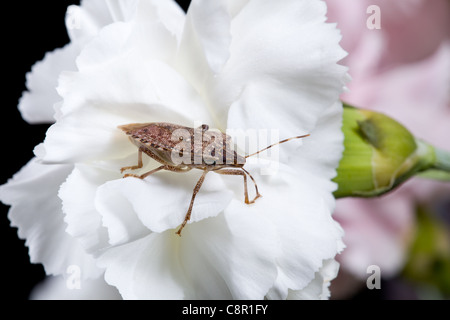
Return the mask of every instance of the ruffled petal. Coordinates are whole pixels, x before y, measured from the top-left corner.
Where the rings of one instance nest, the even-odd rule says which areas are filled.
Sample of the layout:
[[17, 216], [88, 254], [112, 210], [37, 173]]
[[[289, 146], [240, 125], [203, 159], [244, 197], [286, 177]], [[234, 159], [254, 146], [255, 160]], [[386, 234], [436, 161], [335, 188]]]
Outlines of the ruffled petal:
[[[111, 240], [114, 245], [136, 239], [141, 236], [145, 230], [160, 233], [170, 229], [175, 229], [184, 221], [192, 196], [194, 188], [202, 172], [177, 173], [169, 172], [159, 172], [143, 180], [130, 178], [112, 181], [102, 186], [98, 191], [96, 201], [97, 208], [103, 216], [105, 224], [108, 228]], [[231, 191], [225, 189], [222, 180], [216, 175], [212, 173], [207, 176], [195, 200], [192, 212], [191, 222], [196, 222], [208, 218], [216, 216], [226, 208], [230, 202], [233, 195]], [[147, 229], [142, 229], [144, 225]], [[134, 227], [138, 229], [129, 229]]]
[[[116, 180], [105, 184], [99, 187], [95, 193], [95, 207], [102, 220], [102, 224], [107, 231], [109, 244], [115, 246], [130, 242], [144, 237], [150, 233], [150, 230], [144, 226], [137, 216], [132, 204], [124, 195], [119, 192], [122, 190], [117, 190], [117, 186], [115, 186], [120, 180]], [[134, 188], [129, 191], [133, 192]]]
[[288, 289], [295, 290], [300, 290], [306, 287], [314, 278], [316, 273], [322, 265], [324, 260], [331, 259], [343, 249], [342, 239], [343, 231], [337, 223], [332, 219], [330, 210], [318, 189], [300, 181], [307, 181], [300, 172], [281, 164], [278, 173], [272, 176], [262, 176], [257, 166], [248, 166], [247, 171], [251, 172], [257, 182], [261, 193], [263, 197], [250, 207], [246, 208], [246, 212], [253, 211], [258, 212], [270, 221], [277, 231], [276, 241], [281, 245], [277, 255], [278, 274], [270, 298], [285, 299], [288, 294]]
[[138, 15], [148, 18], [157, 14], [157, 20], [164, 24], [171, 33], [180, 38], [184, 21], [184, 13], [177, 3], [172, 0], [161, 1], [155, 0], [89, 0], [83, 0], [80, 6], [69, 6], [66, 17], [66, 25], [72, 42], [76, 43], [79, 48], [83, 48], [87, 44], [106, 26], [118, 22], [129, 22]]
[[[118, 287], [124, 299], [262, 299], [276, 277], [276, 268], [274, 258], [277, 247], [273, 241], [274, 231], [266, 220], [253, 215], [242, 215], [240, 210], [231, 210], [213, 219], [206, 219], [187, 227], [180, 239], [171, 230], [160, 234], [154, 233], [140, 240], [109, 250], [99, 259], [100, 265], [107, 268], [105, 276], [107, 282]], [[242, 207], [242, 204], [234, 202], [229, 208]]]
[[66, 25], [71, 41], [77, 45], [81, 49], [98, 34], [103, 27], [118, 21], [126, 21], [131, 19], [135, 13], [137, 4], [140, 0], [83, 0], [80, 6], [73, 5], [68, 7], [66, 18]]
[[[210, 94], [212, 100], [221, 102], [215, 109], [217, 118], [225, 118], [231, 105], [230, 111], [251, 118], [246, 123], [251, 126], [239, 128], [273, 128], [278, 118], [283, 120], [283, 126], [278, 128], [289, 137], [298, 132], [297, 121], [301, 115], [304, 125], [299, 129], [310, 131], [319, 115], [336, 101], [348, 78], [346, 68], [337, 64], [346, 54], [339, 46], [341, 35], [334, 25], [325, 23], [326, 5], [321, 1], [290, 1], [267, 1], [262, 4], [257, 1], [250, 1], [233, 20], [231, 26], [232, 41], [230, 49], [231, 55], [222, 72], [217, 78], [213, 89]], [[259, 115], [260, 121], [251, 121], [254, 115]], [[245, 107], [246, 111], [237, 111], [232, 109]], [[248, 99], [255, 94], [259, 99]]]
[[102, 218], [95, 207], [95, 196], [98, 188], [107, 181], [111, 179], [116, 179], [120, 177], [120, 172], [108, 170], [99, 166], [91, 166], [78, 164], [61, 187], [59, 191], [59, 196], [62, 202], [62, 208], [65, 215], [65, 221], [68, 226], [66, 230], [68, 234], [76, 238], [88, 253], [96, 254], [100, 250], [109, 246], [109, 241], [107, 231], [102, 224]]
[[145, 59], [154, 59], [169, 62], [173, 60], [176, 51], [177, 43], [177, 35], [180, 23], [184, 21], [183, 16], [177, 15], [168, 20], [170, 31], [159, 13], [172, 16], [174, 14], [169, 14], [166, 7], [159, 8], [156, 1], [138, 1], [136, 15], [127, 23], [117, 23], [106, 26], [99, 32], [99, 36], [94, 39], [85, 45], [77, 61], [78, 68], [82, 71], [89, 67], [108, 62], [115, 59], [121, 55], [127, 55], [130, 51], [130, 47], [134, 51], [140, 52]]
[[[77, 67], [75, 62], [83, 47], [97, 35], [103, 27], [117, 21], [124, 21], [129, 19], [135, 10], [137, 0], [129, 0], [125, 1], [117, 0], [112, 0], [107, 2], [103, 0], [91, 0], [87, 1], [83, 1], [81, 6], [70, 6], [67, 11], [66, 22], [67, 28], [72, 41], [62, 49], [58, 49], [46, 55], [44, 59], [34, 65], [32, 70], [27, 76], [27, 87], [28, 91], [24, 93], [19, 103], [19, 109], [22, 113], [22, 117], [28, 122], [33, 124], [44, 123], [53, 123], [55, 114], [54, 105], [61, 100], [55, 88], [57, 87], [59, 75], [64, 71], [76, 71]], [[171, 5], [166, 4], [161, 11], [167, 16], [174, 11]], [[171, 21], [176, 20], [172, 18]]]
[[[330, 213], [334, 212], [335, 202], [332, 192], [336, 190], [336, 184], [331, 181], [336, 175], [336, 169], [342, 156], [344, 136], [340, 129], [342, 125], [342, 103], [336, 103], [326, 109], [320, 116], [314, 127], [307, 131], [303, 128], [309, 128], [308, 117], [302, 117], [303, 112], [293, 109], [288, 116], [283, 109], [278, 111], [282, 114], [278, 117], [274, 116], [266, 119], [265, 113], [256, 112], [252, 113], [245, 108], [245, 103], [250, 100], [262, 102], [266, 100], [258, 94], [247, 96], [243, 95], [240, 101], [231, 108], [229, 116], [229, 128], [275, 128], [280, 135], [279, 140], [308, 133], [311, 135], [301, 141], [291, 141], [285, 144], [278, 146], [269, 158], [287, 164], [299, 172], [303, 178], [296, 183], [300, 184], [306, 180], [310, 189], [315, 190], [317, 196], [327, 204]], [[279, 164], [275, 162], [272, 166], [275, 174]], [[267, 155], [263, 153], [259, 157], [267, 159]], [[265, 146], [259, 142], [259, 150]], [[248, 150], [249, 154], [257, 150]], [[250, 163], [254, 158], [248, 158]], [[271, 169], [270, 165], [264, 166]], [[239, 148], [244, 150], [245, 146]], [[242, 101], [242, 106], [238, 105]], [[291, 122], [292, 118], [296, 120]]]
[[227, 8], [228, 6], [228, 11], [232, 19], [234, 19], [240, 12], [248, 3], [248, 2], [252, 0], [227, 0], [226, 2]]
[[149, 60], [139, 52], [118, 55], [120, 56], [115, 59], [77, 73], [65, 74], [60, 82], [59, 91], [64, 99], [64, 103], [60, 109], [57, 123], [49, 129], [44, 145], [37, 148], [37, 156], [46, 162], [55, 163], [68, 161], [73, 162], [110, 159], [124, 157], [131, 153], [135, 148], [116, 126], [138, 122], [169, 122], [193, 126], [195, 119], [204, 123], [210, 123], [210, 117], [199, 97], [188, 83], [177, 72], [164, 62], [153, 60]]
[[279, 249], [275, 234], [275, 230], [269, 221], [256, 212], [249, 212], [245, 210], [249, 206], [240, 201], [234, 200], [228, 207], [224, 214], [212, 219], [203, 220], [199, 223], [191, 225], [183, 237], [187, 239], [180, 248], [180, 259], [183, 263], [185, 272], [191, 279], [196, 299], [263, 299], [264, 295], [273, 284], [277, 274], [275, 257]]
[[316, 274], [314, 279], [307, 287], [302, 290], [298, 290], [296, 291], [290, 290], [287, 299], [294, 300], [325, 300], [329, 299], [330, 293], [329, 287], [330, 285], [330, 281], [334, 279], [337, 275], [339, 270], [339, 265], [336, 261], [331, 259], [325, 261], [322, 267]]
[[[336, 168], [338, 167], [344, 148], [343, 143], [344, 139], [344, 135], [341, 130], [342, 124], [342, 104], [338, 101], [322, 113], [314, 129], [310, 132], [310, 136], [302, 141], [303, 145], [295, 150], [289, 155], [288, 164], [300, 172], [311, 187], [314, 186], [316, 191], [324, 200], [328, 206], [330, 213], [334, 212], [335, 204], [335, 199], [332, 193], [337, 189], [337, 184], [331, 181], [336, 175]], [[279, 149], [290, 148], [284, 145]]]
[[183, 35], [180, 45], [177, 57], [177, 67], [197, 90], [200, 93], [206, 96], [208, 87], [207, 84], [215, 74], [219, 73], [229, 57], [229, 46], [231, 41], [230, 26], [230, 17], [225, 1], [221, 0], [216, 1], [200, 0], [193, 0], [190, 5], [186, 18]]
[[184, 299], [184, 290], [189, 287], [185, 281], [180, 263], [176, 257], [177, 247], [175, 240], [177, 236], [172, 232], [167, 232], [161, 235], [154, 233], [146, 237], [119, 247], [115, 247], [109, 250], [102, 256], [98, 260], [99, 265], [106, 268], [105, 279], [107, 283], [116, 287], [124, 299], [136, 300], [153, 299]]
[[178, 41], [181, 41], [182, 34], [186, 16], [183, 10], [176, 1], [172, 0], [167, 1], [163, 1], [153, 0], [151, 5], [156, 6], [159, 19], [171, 33], [175, 35]]
[[31, 263], [43, 263], [47, 274], [57, 275], [64, 274], [69, 265], [78, 265], [82, 271], [82, 278], [88, 278], [97, 277], [102, 271], [96, 267], [94, 259], [86, 253], [77, 241], [65, 232], [66, 227], [61, 207], [61, 202], [57, 195], [59, 188], [73, 169], [73, 165], [43, 165], [33, 160], [0, 189], [0, 198], [2, 202], [11, 205], [9, 217], [13, 226], [19, 229], [19, 237], [26, 240], [26, 244], [29, 248]]
[[62, 99], [58, 94], [56, 89], [59, 75], [63, 71], [72, 71], [76, 70], [75, 59], [79, 52], [77, 48], [72, 43], [62, 48], [47, 54], [43, 60], [35, 64], [31, 72], [27, 74], [27, 87], [28, 91], [24, 92], [19, 103], [19, 109], [24, 119], [31, 124], [46, 123], [53, 123], [55, 120], [54, 116], [55, 112], [54, 105]]

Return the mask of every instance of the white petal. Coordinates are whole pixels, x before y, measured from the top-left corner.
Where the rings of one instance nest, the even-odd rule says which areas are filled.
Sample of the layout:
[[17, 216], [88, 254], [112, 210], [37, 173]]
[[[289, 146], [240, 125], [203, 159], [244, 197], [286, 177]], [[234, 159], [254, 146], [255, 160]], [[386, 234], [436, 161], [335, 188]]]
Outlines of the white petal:
[[[109, 182], [100, 188], [97, 195], [96, 204], [110, 233], [110, 237], [114, 244], [132, 240], [142, 236], [145, 230], [138, 226], [144, 224], [149, 230], [159, 233], [169, 229], [175, 229], [184, 221], [192, 196], [193, 190], [202, 173], [198, 171], [181, 174], [170, 172], [163, 172], [157, 173], [143, 180], [129, 178]], [[195, 200], [191, 220], [193, 222], [216, 216], [227, 207], [232, 197], [232, 192], [224, 188], [224, 184], [216, 174], [208, 174]]]
[[[134, 148], [123, 133], [117, 127], [121, 124], [130, 123], [125, 117], [121, 117], [116, 114], [107, 111], [108, 107], [102, 106], [85, 108], [59, 120], [48, 130], [45, 142], [35, 149], [35, 154], [46, 163], [66, 163], [82, 161], [103, 160], [118, 158], [128, 154], [132, 152]], [[125, 110], [126, 104], [121, 108]]]
[[[182, 261], [185, 261], [186, 272], [193, 277], [196, 298], [203, 299], [250, 299], [255, 300], [263, 298], [276, 279], [277, 272], [276, 265], [276, 258], [280, 248], [273, 225], [256, 210], [248, 211], [249, 206], [242, 201], [234, 200], [226, 210], [224, 215], [212, 219], [204, 220], [200, 223], [192, 224], [186, 234], [186, 238], [190, 238], [182, 249], [183, 254]], [[224, 291], [218, 292], [223, 281], [222, 290], [229, 290], [228, 294], [224, 296]]]
[[55, 121], [54, 116], [55, 112], [54, 105], [62, 99], [58, 94], [56, 89], [59, 75], [63, 71], [72, 71], [76, 70], [75, 59], [79, 52], [75, 45], [70, 44], [62, 48], [46, 54], [45, 58], [41, 61], [35, 64], [31, 72], [27, 74], [27, 87], [28, 91], [24, 93], [19, 102], [19, 109], [24, 119], [28, 122], [33, 124], [42, 123], [52, 123]]
[[256, 179], [263, 198], [259, 199], [249, 210], [260, 211], [277, 229], [280, 250], [277, 257], [278, 275], [275, 285], [276, 291], [270, 294], [271, 298], [285, 299], [288, 293], [288, 289], [297, 290], [303, 289], [314, 279], [314, 275], [322, 265], [323, 261], [334, 257], [342, 248], [341, 240], [343, 232], [339, 225], [331, 218], [331, 213], [325, 201], [315, 187], [310, 186], [302, 181], [306, 181], [302, 174], [281, 164], [277, 175], [269, 176], [261, 176], [256, 167], [248, 166], [248, 169]]
[[118, 23], [107, 26], [99, 32], [99, 36], [94, 39], [85, 46], [80, 56], [77, 60], [77, 66], [81, 70], [116, 59], [119, 55], [127, 55], [131, 50], [140, 52], [141, 55], [147, 59], [155, 59], [167, 62], [173, 60], [176, 50], [177, 42], [176, 35], [169, 31], [159, 16], [159, 11], [165, 12], [168, 10], [158, 10], [158, 7], [153, 2], [145, 1], [140, 1], [137, 7], [137, 15], [128, 23]]
[[[342, 124], [342, 104], [339, 101], [330, 107], [320, 116], [315, 128], [310, 133], [310, 137], [304, 139], [302, 147], [295, 150], [290, 154], [288, 164], [294, 168], [300, 171], [310, 186], [314, 185], [316, 192], [320, 194], [329, 206], [330, 212], [333, 212], [335, 207], [335, 200], [332, 194], [337, 188], [336, 184], [331, 181], [336, 175], [336, 170], [342, 156], [344, 135], [341, 130]], [[283, 149], [289, 146], [279, 146]]]
[[183, 299], [184, 295], [184, 287], [188, 287], [181, 268], [180, 261], [176, 258], [177, 246], [175, 241], [178, 236], [171, 232], [167, 232], [161, 235], [155, 233], [146, 237], [119, 247], [112, 248], [99, 258], [99, 265], [106, 268], [105, 279], [109, 284], [117, 287], [120, 293], [124, 299]]
[[137, 216], [132, 205], [124, 195], [119, 192], [117, 184], [121, 181], [117, 180], [105, 184], [99, 187], [95, 195], [94, 201], [96, 210], [102, 218], [102, 223], [108, 233], [109, 244], [114, 245], [114, 246], [126, 243], [131, 242], [137, 239], [142, 238], [149, 234], [150, 232], [142, 223]]
[[226, 6], [225, 1], [193, 0], [190, 5], [186, 18], [183, 35], [177, 57], [177, 67], [191, 83], [199, 93], [206, 94], [205, 90], [207, 90], [206, 84], [211, 77], [221, 71], [222, 67], [228, 59], [229, 55], [229, 45], [231, 40], [230, 29], [230, 17]]
[[158, 12], [159, 20], [163, 23], [169, 31], [177, 37], [178, 41], [181, 41], [182, 34], [186, 16], [184, 12], [180, 7], [177, 2], [173, 0], [163, 1], [153, 0], [151, 5], [156, 6]]
[[169, 122], [187, 125], [192, 127], [194, 120], [199, 120], [203, 123], [210, 123], [209, 116], [198, 96], [184, 79], [165, 63], [159, 61], [147, 60], [137, 52], [135, 57], [132, 53], [123, 55], [113, 61], [102, 64], [79, 73], [66, 74], [61, 80], [59, 90], [64, 99], [64, 103], [60, 111], [60, 116], [56, 124], [49, 129], [43, 148], [38, 148], [38, 157], [47, 162], [85, 161], [123, 158], [132, 152], [135, 148], [117, 126], [129, 123], [142, 122]]
[[113, 172], [97, 167], [78, 164], [62, 186], [59, 191], [59, 196], [62, 201], [62, 206], [65, 217], [65, 221], [68, 226], [66, 232], [76, 238], [88, 253], [95, 253], [101, 249], [109, 246], [107, 231], [102, 225], [102, 218], [95, 208], [95, 196], [97, 188], [109, 180], [118, 178], [120, 175], [119, 171]]
[[130, 20], [135, 12], [138, 0], [83, 0], [80, 6], [69, 6], [66, 17], [66, 24], [71, 40], [81, 48], [82, 48], [99, 33], [102, 28], [117, 21], [125, 21]]
[[42, 165], [33, 160], [24, 167], [14, 178], [0, 188], [0, 198], [3, 202], [12, 206], [9, 215], [12, 225], [19, 228], [19, 237], [26, 240], [26, 244], [29, 248], [31, 263], [43, 263], [47, 274], [59, 275], [65, 273], [68, 266], [73, 265], [79, 266], [82, 271], [82, 278], [89, 278], [98, 276], [102, 271], [96, 267], [94, 259], [84, 251], [77, 241], [65, 232], [66, 227], [61, 207], [61, 200], [57, 197], [58, 189], [74, 167], [70, 165]]
[[292, 291], [291, 289], [288, 296], [288, 299], [295, 300], [327, 300], [330, 294], [329, 289], [330, 281], [336, 278], [337, 274], [339, 270], [339, 264], [334, 260], [328, 260], [324, 262], [323, 267], [317, 272], [313, 281], [305, 288], [302, 290]]
[[[124, 299], [262, 299], [276, 277], [276, 270], [274, 259], [277, 244], [273, 242], [273, 230], [264, 218], [260, 219], [254, 215], [242, 215], [242, 210], [230, 210], [225, 214], [212, 219], [206, 219], [188, 226], [180, 239], [170, 230], [161, 234], [152, 234], [147, 237], [126, 245], [108, 250], [99, 260], [101, 266], [106, 268], [106, 282], [118, 287]], [[237, 203], [231, 207], [236, 208], [243, 205]]]
[[103, 278], [100, 278], [92, 280], [84, 280], [79, 282], [79, 288], [73, 288], [71, 283], [73, 280], [68, 277], [49, 277], [35, 287], [30, 296], [30, 300], [121, 300], [121, 297], [116, 288], [108, 285]]
[[[77, 70], [75, 62], [84, 45], [97, 35], [103, 27], [115, 21], [112, 7], [117, 6], [121, 7], [120, 15], [123, 17], [130, 17], [134, 11], [132, 2], [137, 2], [131, 0], [123, 1], [111, 1], [107, 4], [104, 0], [90, 0], [83, 2], [81, 6], [70, 6], [67, 13], [66, 22], [72, 42], [63, 48], [59, 49], [47, 54], [43, 61], [37, 63], [33, 68], [32, 72], [27, 75], [27, 86], [28, 92], [24, 93], [19, 105], [20, 110], [24, 119], [31, 123], [50, 123], [54, 122], [54, 105], [61, 99], [56, 90], [59, 75], [64, 71], [73, 71]], [[170, 10], [162, 10], [167, 13]], [[115, 2], [116, 4], [111, 6]]]
[[[276, 147], [276, 153], [279, 157], [275, 159], [281, 163], [285, 163], [301, 172], [304, 181], [320, 195], [330, 208], [330, 212], [334, 211], [335, 202], [332, 192], [336, 190], [336, 184], [330, 181], [336, 176], [336, 169], [342, 156], [344, 136], [340, 129], [342, 125], [342, 103], [336, 103], [329, 107], [319, 116], [319, 120], [314, 120], [308, 116], [303, 116], [309, 111], [302, 112], [295, 109], [288, 113], [289, 107], [284, 110], [262, 112], [248, 109], [246, 103], [251, 100], [263, 104], [269, 101], [263, 95], [256, 92], [252, 94], [247, 89], [239, 101], [231, 107], [228, 122], [229, 128], [246, 128], [280, 130], [280, 140], [309, 133], [310, 136], [299, 141], [291, 141]], [[316, 122], [315, 126], [310, 127], [309, 119]], [[255, 152], [257, 150], [251, 150], [247, 153]], [[259, 144], [259, 150], [264, 147]], [[249, 158], [250, 163], [254, 158]], [[278, 168], [278, 163], [273, 166]], [[259, 156], [264, 157], [265, 153]]]
[[[162, 1], [154, 0], [147, 0], [143, 1], [137, 0], [83, 0], [80, 6], [70, 6], [66, 17], [66, 23], [69, 34], [73, 42], [77, 42], [83, 46], [100, 32], [103, 27], [116, 22], [127, 22], [133, 19], [137, 13], [148, 17], [156, 11], [162, 23], [174, 34], [179, 36], [184, 20], [184, 13], [175, 1], [171, 0]], [[145, 10], [151, 7], [151, 11]]]
[[[249, 83], [237, 102], [232, 105], [229, 111], [228, 118], [228, 129], [235, 130], [243, 129], [246, 130], [277, 130], [279, 134], [280, 139], [284, 139], [310, 133], [315, 124], [316, 117], [307, 105], [297, 104], [297, 98], [284, 94], [284, 89], [270, 86]], [[280, 156], [280, 161], [286, 162], [289, 155], [293, 153], [303, 141], [293, 141], [278, 148]], [[249, 150], [248, 153], [256, 152], [258, 150]]]
[[227, 0], [226, 3], [228, 7], [228, 11], [231, 17], [234, 18], [238, 15], [243, 8], [247, 5], [250, 0]]
[[[326, 5], [321, 1], [307, 1], [289, 0], [287, 1], [250, 1], [233, 20], [231, 28], [232, 32], [231, 55], [221, 74], [216, 78], [217, 82], [211, 92], [212, 100], [220, 102], [217, 113], [218, 118], [226, 117], [229, 107], [243, 95], [247, 98], [252, 94], [258, 95], [259, 99], [246, 101], [245, 105], [246, 111], [240, 111], [242, 116], [249, 115], [261, 115], [261, 121], [255, 120], [250, 128], [258, 128], [257, 124], [261, 125], [269, 123], [273, 128], [277, 123], [277, 119], [282, 119], [288, 132], [300, 112], [305, 119], [303, 130], [309, 130], [319, 115], [336, 101], [347, 79], [346, 73], [347, 69], [336, 63], [347, 54], [338, 45], [341, 37], [334, 24], [325, 24]], [[283, 117], [296, 109], [293, 119]], [[242, 103], [231, 108], [242, 107]], [[275, 123], [271, 122], [273, 117]]]
[[157, 21], [158, 20], [165, 25], [164, 26], [180, 41], [182, 36], [183, 29], [185, 21], [185, 14], [176, 1], [172, 0], [163, 1], [155, 0], [148, 1], [140, 1], [140, 8], [137, 14], [141, 14], [138, 18], [149, 21], [149, 11], [153, 12], [156, 8]]

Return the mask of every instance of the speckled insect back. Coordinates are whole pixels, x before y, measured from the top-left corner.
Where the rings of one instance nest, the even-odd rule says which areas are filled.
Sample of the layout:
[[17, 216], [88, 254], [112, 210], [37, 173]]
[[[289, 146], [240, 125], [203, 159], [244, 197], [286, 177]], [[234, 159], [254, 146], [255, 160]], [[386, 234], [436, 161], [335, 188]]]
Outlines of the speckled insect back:
[[[241, 175], [244, 180], [244, 195], [246, 204], [251, 204], [261, 197], [256, 182], [249, 172], [244, 169], [246, 159], [279, 144], [295, 139], [305, 138], [309, 135], [295, 137], [278, 142], [251, 155], [243, 157], [233, 150], [231, 136], [216, 130], [210, 130], [208, 125], [203, 125], [195, 129], [175, 124], [165, 123], [136, 123], [119, 126], [129, 137], [130, 141], [139, 148], [137, 165], [120, 169], [122, 173], [127, 170], [135, 170], [143, 168], [142, 154], [144, 153], [161, 164], [161, 166], [142, 175], [126, 174], [124, 178], [131, 177], [143, 179], [154, 173], [163, 170], [175, 172], [185, 172], [195, 169], [203, 170], [203, 174], [195, 186], [190, 205], [184, 221], [177, 233], [180, 237], [182, 231], [190, 219], [195, 199], [209, 171], [224, 175]], [[252, 179], [256, 192], [255, 198], [251, 202], [248, 197], [247, 180], [247, 175]]]
[[[220, 164], [228, 164], [233, 166], [244, 165], [246, 161], [245, 158], [237, 154], [234, 150], [231, 137], [221, 132], [209, 130], [209, 126], [203, 125], [196, 129], [179, 125], [167, 123], [148, 123], [146, 124], [131, 124], [118, 127], [130, 136], [130, 141], [139, 148], [142, 148], [156, 154], [169, 165], [181, 165], [173, 159], [173, 155], [182, 153], [188, 156], [189, 161], [186, 161], [185, 165], [201, 168], [213, 165], [214, 169], [218, 169]], [[152, 157], [145, 150], [142, 151]]]

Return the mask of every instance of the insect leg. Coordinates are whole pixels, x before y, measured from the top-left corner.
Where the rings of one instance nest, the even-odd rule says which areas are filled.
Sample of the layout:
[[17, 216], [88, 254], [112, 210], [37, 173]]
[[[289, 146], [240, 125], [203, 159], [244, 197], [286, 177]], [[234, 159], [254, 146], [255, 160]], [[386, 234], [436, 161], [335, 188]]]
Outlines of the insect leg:
[[[215, 171], [216, 173], [224, 175], [238, 175], [243, 176], [244, 180], [244, 189], [245, 203], [247, 204], [251, 204], [255, 203], [256, 200], [262, 196], [259, 194], [257, 186], [255, 181], [251, 175], [245, 170], [242, 168], [244, 171], [237, 170], [231, 169], [223, 169]], [[247, 178], [246, 174], [248, 174], [252, 180], [254, 182], [257, 195], [255, 197], [252, 201], [249, 201], [247, 183]]]
[[185, 217], [185, 219], [180, 228], [180, 229], [175, 233], [181, 237], [181, 233], [182, 231], [185, 227], [189, 220], [190, 220], [194, 202], [197, 195], [204, 181], [206, 176], [209, 171], [205, 170], [202, 175], [194, 189], [190, 205], [187, 213]]
[[254, 199], [251, 203], [253, 203], [259, 198], [263, 196], [259, 193], [258, 188], [258, 187], [255, 180], [252, 176], [246, 169], [242, 168], [241, 168], [251, 179], [253, 182], [255, 187], [256, 195]]
[[187, 172], [193, 169], [190, 168], [188, 167], [179, 167], [166, 165], [164, 169], [170, 171], [178, 173]]
[[247, 179], [245, 172], [239, 171], [240, 170], [226, 169], [221, 169], [213, 172], [223, 175], [238, 175], [243, 176], [244, 180], [244, 190], [245, 202], [246, 204], [250, 204], [249, 198], [248, 198]]
[[127, 174], [123, 177], [125, 178], [132, 177], [137, 178], [142, 180], [151, 175], [152, 174], [153, 174], [164, 169], [166, 169], [166, 166], [162, 166], [158, 168], [157, 168], [146, 173], [142, 175]]
[[138, 156], [138, 165], [135, 166], [125, 167], [121, 169], [121, 173], [128, 170], [134, 170], [141, 169], [143, 166], [142, 153], [143, 153], [142, 149], [139, 149]]

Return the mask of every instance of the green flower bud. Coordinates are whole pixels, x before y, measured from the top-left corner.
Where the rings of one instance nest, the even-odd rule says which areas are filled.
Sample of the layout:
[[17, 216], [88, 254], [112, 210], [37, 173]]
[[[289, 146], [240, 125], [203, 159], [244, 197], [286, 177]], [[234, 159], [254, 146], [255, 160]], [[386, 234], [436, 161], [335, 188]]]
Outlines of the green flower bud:
[[345, 136], [343, 157], [337, 170], [338, 175], [334, 180], [339, 187], [335, 194], [336, 198], [347, 197], [373, 197], [386, 193], [414, 175], [430, 169], [444, 170], [450, 173], [450, 158], [449, 153], [439, 150], [416, 138], [402, 125], [386, 115], [369, 110], [359, 109], [346, 105], [344, 111], [343, 131]]

